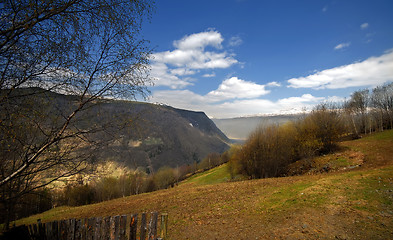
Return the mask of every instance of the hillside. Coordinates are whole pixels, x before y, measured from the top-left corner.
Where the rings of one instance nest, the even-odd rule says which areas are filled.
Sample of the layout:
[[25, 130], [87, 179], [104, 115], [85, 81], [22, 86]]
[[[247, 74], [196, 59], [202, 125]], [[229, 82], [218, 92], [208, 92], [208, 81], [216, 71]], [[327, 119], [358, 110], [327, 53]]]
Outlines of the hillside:
[[[169, 213], [169, 231], [170, 239], [323, 239], [393, 239], [393, 158], [392, 160], [393, 130], [385, 132], [364, 137], [358, 140], [342, 143], [342, 149], [359, 153], [364, 161], [361, 167], [353, 168], [342, 168], [329, 173], [233, 182], [217, 183], [225, 180], [225, 165], [193, 177], [176, 187], [165, 190], [118, 199], [102, 203], [73, 208], [62, 207], [19, 221], [18, 224], [35, 222], [37, 218], [47, 221], [55, 219], [82, 218], [93, 216], [104, 216], [156, 210]], [[333, 155], [331, 159], [336, 160]]]
[[144, 103], [121, 101], [115, 101], [101, 105], [101, 110], [108, 116], [120, 114], [123, 119], [129, 119], [132, 123], [121, 131], [119, 138], [115, 143], [103, 151], [104, 158], [114, 160], [133, 168], [140, 166], [151, 167], [156, 170], [162, 166], [167, 166], [174, 167], [186, 164], [192, 164], [201, 160], [208, 154], [214, 152], [222, 153], [229, 148], [228, 144], [229, 140], [203, 112], [197, 112], [172, 108], [173, 107]]
[[[79, 113], [71, 123], [72, 126], [80, 131], [94, 129], [105, 129], [89, 136], [89, 141], [103, 143], [94, 153], [100, 160], [117, 162], [127, 167], [135, 169], [141, 167], [154, 171], [163, 166], [175, 167], [200, 161], [208, 154], [214, 152], [221, 153], [228, 149], [229, 140], [204, 113], [172, 108], [173, 107], [132, 101], [107, 100], [101, 99], [95, 101], [93, 105], [88, 105], [86, 110]], [[13, 93], [23, 102], [25, 98], [33, 96], [36, 102], [43, 103], [33, 106], [43, 108], [48, 119], [60, 119], [51, 123], [50, 128], [63, 123], [61, 116], [68, 116], [75, 107], [79, 98], [76, 96], [64, 95], [37, 88], [15, 89]]]

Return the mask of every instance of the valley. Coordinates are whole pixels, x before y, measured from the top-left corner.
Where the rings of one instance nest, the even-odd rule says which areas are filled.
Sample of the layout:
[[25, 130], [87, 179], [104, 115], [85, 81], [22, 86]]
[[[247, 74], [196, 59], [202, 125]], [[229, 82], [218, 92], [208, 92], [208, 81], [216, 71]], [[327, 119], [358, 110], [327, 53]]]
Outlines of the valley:
[[[327, 173], [315, 173], [311, 172], [297, 176], [228, 182], [230, 177], [224, 165], [192, 177], [172, 188], [79, 207], [60, 207], [41, 214], [17, 221], [17, 224], [25, 224], [34, 223], [39, 217], [43, 222], [57, 219], [80, 218], [156, 211], [169, 213], [169, 239], [318, 239], [388, 239], [393, 237], [393, 162], [392, 158], [393, 130], [364, 136], [361, 139], [339, 143], [345, 151], [354, 151], [363, 156], [364, 162], [359, 168], [348, 168], [353, 162], [348, 158], [346, 163], [333, 155], [330, 161], [341, 162], [340, 168]], [[316, 159], [316, 163], [327, 159]]]

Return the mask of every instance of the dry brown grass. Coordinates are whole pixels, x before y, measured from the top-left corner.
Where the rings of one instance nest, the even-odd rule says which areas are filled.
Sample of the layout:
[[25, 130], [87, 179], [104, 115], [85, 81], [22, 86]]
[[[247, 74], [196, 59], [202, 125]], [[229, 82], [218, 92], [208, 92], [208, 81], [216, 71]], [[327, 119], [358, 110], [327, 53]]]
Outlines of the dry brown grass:
[[118, 199], [93, 205], [71, 208], [63, 207], [23, 220], [18, 223], [35, 222], [37, 218], [42, 218], [44, 222], [56, 219], [79, 218], [157, 211], [169, 213], [169, 239], [393, 239], [393, 168], [391, 151], [392, 147], [391, 138], [383, 139], [364, 138], [358, 141], [342, 143], [349, 148], [348, 153], [345, 157], [353, 156], [354, 161], [360, 156], [364, 155], [365, 163], [359, 168], [331, 173], [224, 183], [207, 185], [201, 185], [191, 182], [170, 189]]

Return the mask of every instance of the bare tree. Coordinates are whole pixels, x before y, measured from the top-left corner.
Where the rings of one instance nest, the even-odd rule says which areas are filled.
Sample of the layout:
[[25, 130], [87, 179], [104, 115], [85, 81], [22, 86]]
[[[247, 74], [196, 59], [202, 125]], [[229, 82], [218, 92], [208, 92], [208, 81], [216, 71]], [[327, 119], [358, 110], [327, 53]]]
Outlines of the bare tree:
[[[21, 196], [63, 177], [75, 174], [87, 167], [86, 162], [95, 160], [94, 149], [100, 146], [97, 136], [107, 137], [102, 131], [108, 129], [108, 125], [103, 123], [99, 126], [89, 124], [88, 119], [99, 115], [99, 111], [85, 112], [109, 98], [134, 98], [140, 95], [144, 98], [148, 92], [147, 87], [151, 82], [148, 73], [149, 69], [148, 64], [151, 51], [147, 46], [148, 42], [140, 36], [141, 23], [151, 15], [152, 1], [146, 0], [114, 0], [109, 2], [100, 0], [77, 0], [27, 1], [5, 0], [0, 5], [0, 177], [0, 200], [8, 215], [5, 221], [8, 226], [13, 206]], [[68, 95], [60, 98], [54, 94], [59, 93]]]
[[366, 90], [355, 91], [351, 96], [350, 100], [345, 104], [345, 108], [347, 112], [350, 116], [352, 120], [355, 132], [356, 136], [357, 135], [361, 132], [367, 133], [367, 124], [369, 123], [368, 118], [368, 108], [370, 104], [369, 89], [364, 89]]
[[[379, 86], [373, 89], [371, 99], [374, 108], [378, 110], [379, 114], [379, 128], [382, 130], [388, 126], [389, 128], [393, 128], [393, 83], [389, 83], [391, 84], [386, 84], [382, 86]], [[385, 120], [389, 123], [390, 124], [384, 124]]]

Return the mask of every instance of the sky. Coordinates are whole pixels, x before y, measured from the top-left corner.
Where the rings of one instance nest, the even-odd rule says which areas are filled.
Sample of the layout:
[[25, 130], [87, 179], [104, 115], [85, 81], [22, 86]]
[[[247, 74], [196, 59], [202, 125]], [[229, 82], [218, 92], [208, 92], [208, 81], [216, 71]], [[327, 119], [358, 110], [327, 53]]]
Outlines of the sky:
[[393, 1], [388, 0], [208, 0], [189, 1], [185, 0], [157, 0], [152, 19], [143, 25], [142, 36], [149, 41], [153, 51], [151, 62], [151, 76], [154, 80], [154, 86], [150, 87], [151, 95], [148, 102], [163, 104], [178, 108], [205, 112], [210, 118], [228, 118], [257, 115], [294, 113], [312, 109], [315, 105], [325, 101], [341, 101], [349, 97], [354, 91], [382, 85], [393, 81]]

